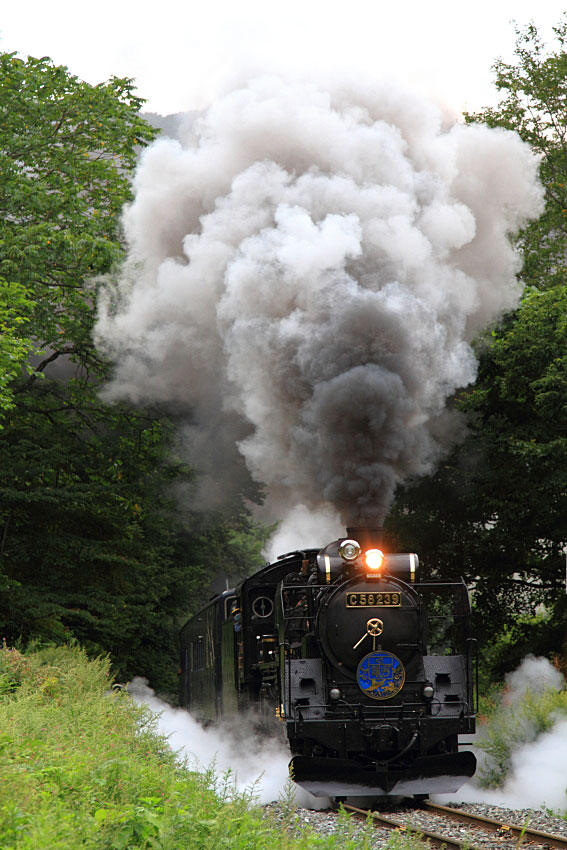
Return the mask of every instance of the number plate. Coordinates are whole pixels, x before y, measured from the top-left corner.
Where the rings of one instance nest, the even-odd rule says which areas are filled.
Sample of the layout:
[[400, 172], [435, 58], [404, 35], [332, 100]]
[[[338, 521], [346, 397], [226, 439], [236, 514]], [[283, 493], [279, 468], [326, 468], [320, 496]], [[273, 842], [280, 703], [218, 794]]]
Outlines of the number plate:
[[347, 608], [372, 607], [401, 607], [401, 592], [369, 592], [365, 593], [359, 592], [347, 592], [345, 596]]

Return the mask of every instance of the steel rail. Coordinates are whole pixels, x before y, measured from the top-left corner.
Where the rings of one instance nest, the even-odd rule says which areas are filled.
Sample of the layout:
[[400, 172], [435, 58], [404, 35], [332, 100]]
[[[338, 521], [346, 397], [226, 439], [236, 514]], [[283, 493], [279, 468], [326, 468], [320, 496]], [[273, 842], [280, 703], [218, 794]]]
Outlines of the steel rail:
[[556, 848], [560, 850], [567, 850], [567, 838], [531, 829], [527, 826], [521, 827], [499, 820], [478, 815], [426, 801], [421, 804], [423, 809], [432, 813], [436, 813], [454, 820], [491, 831], [496, 832], [500, 831], [509, 833], [515, 837]]
[[[431, 846], [439, 848], [447, 848], [447, 850], [461, 850], [465, 845], [468, 850], [480, 850], [467, 839], [459, 840], [437, 834], [416, 826], [415, 832], [423, 841], [428, 841]], [[377, 827], [383, 827], [394, 830], [407, 831], [408, 827], [402, 822], [390, 819], [379, 813], [369, 810], [363, 810], [349, 805], [343, 804], [343, 808], [347, 813], [351, 813], [360, 818], [366, 819], [370, 816]], [[410, 830], [414, 829], [410, 826]]]

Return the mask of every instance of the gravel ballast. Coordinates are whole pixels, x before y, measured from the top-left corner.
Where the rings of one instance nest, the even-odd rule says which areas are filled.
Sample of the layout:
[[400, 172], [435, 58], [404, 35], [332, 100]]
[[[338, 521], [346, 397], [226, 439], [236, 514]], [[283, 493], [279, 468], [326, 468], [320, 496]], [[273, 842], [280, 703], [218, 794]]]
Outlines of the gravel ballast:
[[[416, 831], [425, 830], [461, 840], [467, 837], [470, 844], [488, 850], [516, 850], [519, 841], [512, 836], [507, 837], [505, 832], [494, 833], [455, 822], [436, 814], [421, 810], [409, 805], [389, 806], [376, 808], [387, 817], [398, 821]], [[567, 837], [567, 822], [561, 818], [547, 813], [543, 810], [521, 809], [517, 810], [486, 804], [450, 804], [453, 808], [515, 825], [521, 828], [525, 826], [546, 833]], [[299, 807], [290, 812], [281, 802], [265, 806], [266, 816], [274, 819], [282, 825], [287, 824], [293, 833], [297, 834], [307, 827], [327, 836], [333, 833], [348, 834], [348, 828], [334, 811], [328, 810], [316, 811]], [[392, 830], [376, 826], [373, 830], [372, 846], [378, 848], [385, 847], [392, 836]], [[356, 819], [351, 826], [354, 835], [361, 835], [366, 826]], [[357, 805], [353, 799], [352, 804]]]

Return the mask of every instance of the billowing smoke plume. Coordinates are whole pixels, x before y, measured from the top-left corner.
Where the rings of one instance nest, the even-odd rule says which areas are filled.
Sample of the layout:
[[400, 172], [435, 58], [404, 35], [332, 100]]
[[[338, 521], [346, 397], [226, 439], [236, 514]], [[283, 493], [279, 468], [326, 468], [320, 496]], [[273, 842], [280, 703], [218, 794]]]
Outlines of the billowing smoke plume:
[[96, 339], [118, 363], [108, 397], [167, 402], [189, 413], [186, 432], [199, 464], [227, 488], [229, 473], [239, 473], [235, 445], [253, 478], [266, 484], [280, 516], [299, 501], [310, 510], [335, 508], [344, 522], [381, 521], [399, 481], [429, 471], [454, 436], [454, 424], [444, 409], [448, 396], [475, 379], [475, 361], [469, 343], [481, 328], [517, 304], [519, 263], [508, 237], [541, 211], [542, 198], [534, 156], [515, 134], [482, 126], [445, 125], [437, 107], [390, 85], [321, 87], [262, 77], [220, 99], [178, 140], [160, 140], [144, 153], [135, 181], [135, 199], [124, 217], [129, 253], [119, 284], [102, 298]]

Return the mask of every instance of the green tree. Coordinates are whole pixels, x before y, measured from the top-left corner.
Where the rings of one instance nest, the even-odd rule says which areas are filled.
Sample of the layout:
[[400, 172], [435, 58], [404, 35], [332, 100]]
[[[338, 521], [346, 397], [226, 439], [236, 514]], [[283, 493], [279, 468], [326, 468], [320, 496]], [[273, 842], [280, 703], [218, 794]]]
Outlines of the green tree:
[[[45, 58], [24, 61], [9, 53], [0, 55], [0, 269], [5, 336], [0, 349], [0, 406], [5, 411], [0, 441], [0, 601], [2, 633], [8, 638], [64, 640], [74, 636], [93, 652], [111, 651], [120, 676], [148, 675], [156, 686], [173, 688], [175, 675], [175, 639], [180, 618], [198, 602], [211, 576], [207, 540], [223, 540], [225, 556], [244, 572], [257, 562], [258, 531], [241, 505], [231, 517], [181, 516], [172, 497], [171, 482], [185, 480], [190, 488], [196, 474], [172, 457], [172, 425], [161, 411], [105, 404], [98, 393], [112, 369], [96, 352], [92, 339], [98, 280], [121, 260], [120, 214], [131, 193], [130, 176], [139, 148], [153, 139], [156, 132], [138, 116], [142, 102], [134, 93], [132, 80], [114, 78], [98, 86], [88, 85]], [[252, 556], [243, 564], [238, 534], [250, 540]]]
[[[439, 577], [463, 573], [473, 585], [480, 639], [488, 646], [497, 631], [507, 633], [502, 656], [491, 659], [499, 671], [512, 666], [526, 651], [567, 652], [564, 550], [567, 544], [567, 292], [566, 280], [567, 237], [567, 58], [566, 43], [567, 21], [555, 28], [556, 50], [547, 53], [533, 24], [518, 34], [515, 64], [495, 62], [496, 84], [503, 97], [498, 106], [466, 118], [516, 130], [541, 156], [541, 175], [546, 191], [545, 213], [519, 236], [518, 247], [524, 255], [523, 279], [527, 287], [522, 305], [476, 343], [480, 363], [477, 383], [454, 401], [468, 417], [469, 433], [463, 444], [455, 449], [435, 475], [401, 491], [387, 523], [394, 538], [421, 553], [426, 571]], [[538, 604], [545, 604], [546, 615], [535, 617]]]
[[469, 416], [469, 435], [463, 444], [457, 447], [435, 475], [401, 491], [389, 520], [390, 531], [423, 556], [425, 570], [439, 577], [463, 573], [475, 589], [478, 622], [486, 636], [513, 623], [515, 629], [525, 615], [532, 616], [538, 603], [545, 603], [552, 617], [539, 623], [555, 646], [540, 644], [540, 651], [560, 650], [564, 637], [557, 624], [564, 615], [565, 548], [567, 531], [567, 288], [558, 286], [545, 292], [532, 290], [519, 310], [494, 330], [481, 356], [479, 377], [474, 388], [460, 398], [459, 405]]
[[133, 81], [115, 78], [98, 86], [91, 86], [70, 75], [66, 68], [53, 65], [50, 60], [29, 58], [27, 62], [7, 53], [0, 54], [0, 208], [0, 272], [5, 280], [18, 282], [33, 303], [32, 326], [37, 345], [49, 347], [51, 362], [62, 355], [81, 357], [82, 346], [91, 348], [89, 323], [83, 320], [94, 293], [85, 280], [108, 270], [121, 254], [118, 213], [131, 194], [127, 173], [134, 167], [138, 147], [153, 139], [154, 131], [137, 115], [142, 101], [133, 95]]
[[27, 366], [28, 358], [34, 347], [31, 339], [24, 334], [29, 320], [30, 302], [26, 297], [25, 289], [20, 284], [11, 284], [0, 277], [0, 430], [2, 426], [2, 420], [6, 410], [14, 408], [13, 395], [13, 382]]
[[494, 63], [495, 85], [503, 97], [495, 108], [487, 108], [476, 114], [465, 114], [467, 122], [479, 122], [514, 130], [540, 155], [540, 176], [546, 192], [546, 208], [540, 219], [531, 223], [519, 237], [524, 263], [522, 276], [528, 285], [543, 288], [565, 284], [565, 270], [567, 259], [567, 14], [553, 29], [555, 37], [554, 49], [547, 49], [534, 23], [518, 31], [515, 52], [516, 61], [511, 64], [499, 59]]

